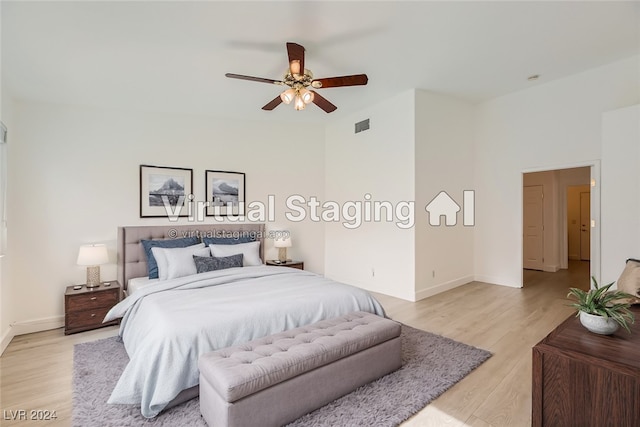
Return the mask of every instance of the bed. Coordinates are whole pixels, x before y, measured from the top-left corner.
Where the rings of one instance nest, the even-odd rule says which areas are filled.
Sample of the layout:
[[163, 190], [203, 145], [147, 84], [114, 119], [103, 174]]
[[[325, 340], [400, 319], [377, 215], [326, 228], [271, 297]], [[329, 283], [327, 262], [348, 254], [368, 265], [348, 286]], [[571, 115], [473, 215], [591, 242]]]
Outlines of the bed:
[[[364, 290], [330, 280], [313, 273], [292, 268], [258, 265], [228, 268], [162, 280], [143, 280], [148, 271], [146, 254], [141, 241], [146, 240], [164, 240], [186, 235], [252, 235], [259, 243], [259, 257], [264, 261], [264, 224], [225, 224], [224, 225], [124, 227], [118, 229], [118, 278], [128, 296], [108, 313], [105, 321], [121, 317], [120, 334], [130, 359], [110, 397], [109, 403], [140, 405], [142, 415], [148, 418], [156, 417], [162, 410], [197, 396], [198, 390], [198, 359], [201, 354], [279, 332], [357, 311], [364, 311], [384, 316], [384, 310], [377, 300]], [[128, 285], [140, 277], [134, 292]]]

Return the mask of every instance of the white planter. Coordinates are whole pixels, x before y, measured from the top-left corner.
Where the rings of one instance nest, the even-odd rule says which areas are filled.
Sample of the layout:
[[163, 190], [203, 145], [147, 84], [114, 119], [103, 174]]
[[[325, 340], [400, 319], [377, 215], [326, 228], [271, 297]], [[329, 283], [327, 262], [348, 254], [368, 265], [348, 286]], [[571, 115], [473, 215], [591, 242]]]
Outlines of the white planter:
[[580, 311], [580, 321], [583, 326], [590, 331], [598, 334], [607, 335], [613, 334], [619, 328], [619, 324], [614, 320], [610, 318], [606, 318], [598, 315], [595, 315]]

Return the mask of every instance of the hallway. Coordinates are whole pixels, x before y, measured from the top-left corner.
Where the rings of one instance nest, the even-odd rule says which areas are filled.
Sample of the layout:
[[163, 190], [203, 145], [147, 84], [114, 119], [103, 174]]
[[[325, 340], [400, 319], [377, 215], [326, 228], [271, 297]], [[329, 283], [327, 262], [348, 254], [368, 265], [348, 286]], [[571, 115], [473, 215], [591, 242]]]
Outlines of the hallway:
[[558, 287], [565, 289], [569, 287], [575, 287], [587, 290], [590, 285], [590, 261], [569, 260], [568, 264], [569, 268], [560, 270], [554, 273], [534, 270], [523, 269], [523, 287], [529, 288], [536, 286], [541, 286], [547, 289], [554, 289]]

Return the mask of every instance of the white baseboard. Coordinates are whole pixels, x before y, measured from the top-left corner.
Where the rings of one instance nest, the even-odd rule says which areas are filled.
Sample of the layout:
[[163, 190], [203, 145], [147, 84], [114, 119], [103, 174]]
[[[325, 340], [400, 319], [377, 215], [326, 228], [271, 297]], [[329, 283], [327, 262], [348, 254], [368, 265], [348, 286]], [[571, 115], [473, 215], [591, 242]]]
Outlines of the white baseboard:
[[13, 323], [12, 326], [14, 336], [37, 332], [59, 328], [64, 326], [64, 315], [60, 315], [51, 317]]
[[2, 355], [8, 346], [15, 335], [12, 327], [9, 327], [5, 333], [4, 333], [0, 342], [0, 356]]
[[446, 291], [468, 283], [474, 280], [473, 276], [467, 276], [460, 278], [456, 279], [427, 288], [416, 292], [414, 302]]
[[59, 328], [64, 326], [64, 315], [43, 318], [27, 321], [12, 323], [2, 337], [0, 344], [0, 354], [1, 356], [15, 336]]
[[560, 267], [557, 265], [544, 265], [543, 267], [543, 271], [547, 272], [551, 272], [555, 273], [555, 272], [559, 271]]
[[515, 283], [511, 280], [506, 279], [497, 277], [480, 275], [475, 275], [473, 280], [485, 283], [504, 286], [516, 288], [521, 288], [522, 284]]

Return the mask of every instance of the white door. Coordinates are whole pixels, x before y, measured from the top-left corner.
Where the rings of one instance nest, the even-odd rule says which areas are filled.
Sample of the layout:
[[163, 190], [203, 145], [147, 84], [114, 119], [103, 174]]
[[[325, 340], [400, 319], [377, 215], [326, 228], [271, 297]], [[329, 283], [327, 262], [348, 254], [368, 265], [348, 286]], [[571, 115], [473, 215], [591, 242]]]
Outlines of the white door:
[[590, 231], [591, 227], [590, 223], [591, 219], [590, 210], [590, 192], [580, 192], [580, 222], [581, 226], [580, 230], [580, 256], [581, 260], [590, 260]]
[[544, 229], [543, 218], [543, 186], [525, 186], [523, 189], [523, 267], [526, 269], [543, 270], [543, 233]]

